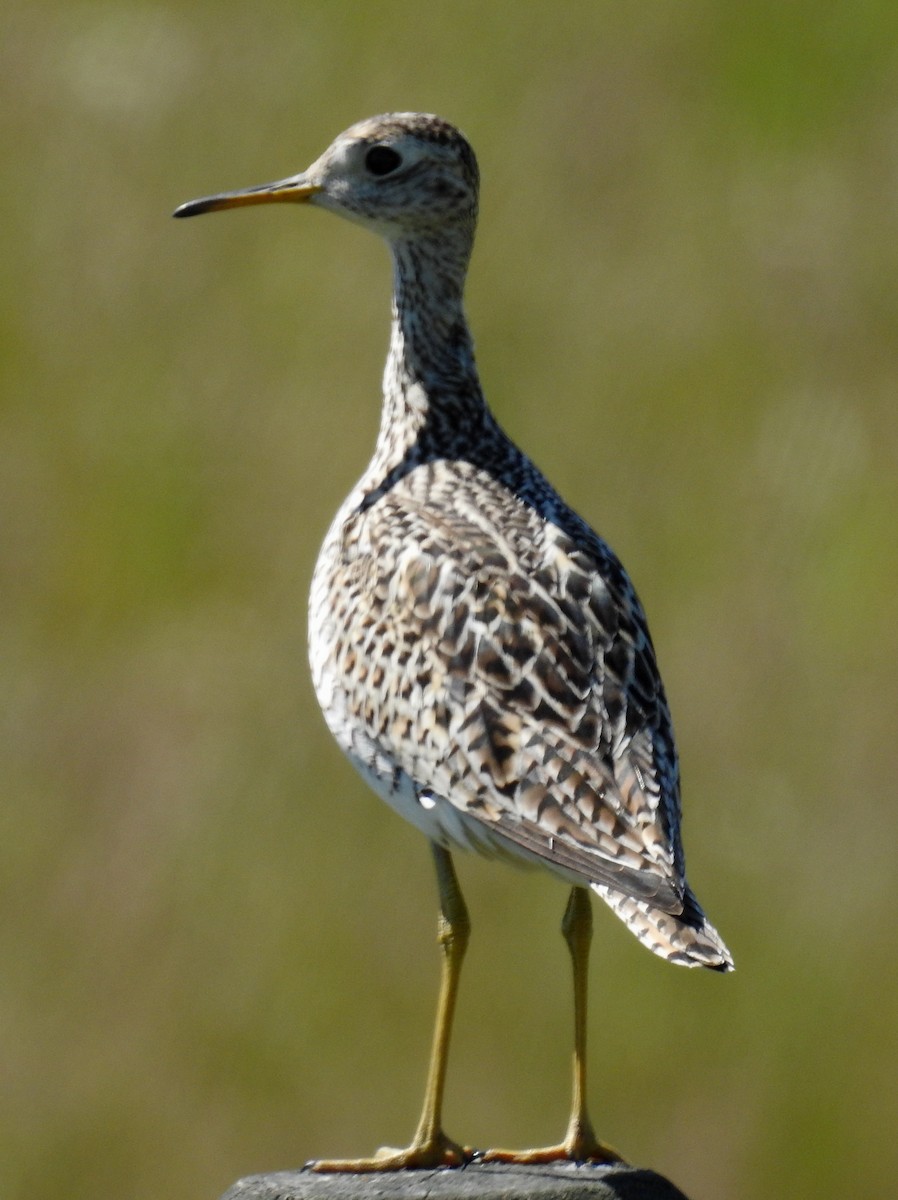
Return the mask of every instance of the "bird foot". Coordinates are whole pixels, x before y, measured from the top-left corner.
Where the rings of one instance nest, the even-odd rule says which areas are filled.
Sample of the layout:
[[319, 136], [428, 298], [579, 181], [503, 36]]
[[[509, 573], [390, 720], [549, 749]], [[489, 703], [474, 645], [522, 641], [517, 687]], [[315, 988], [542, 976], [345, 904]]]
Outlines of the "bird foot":
[[566, 1138], [564, 1142], [554, 1146], [533, 1149], [519, 1150], [490, 1149], [477, 1156], [479, 1162], [495, 1162], [522, 1165], [546, 1164], [556, 1162], [589, 1163], [607, 1165], [626, 1162], [613, 1148], [602, 1143], [593, 1135]]
[[382, 1147], [371, 1158], [325, 1160], [311, 1160], [304, 1165], [306, 1169], [319, 1173], [364, 1173], [454, 1167], [462, 1166], [474, 1160], [475, 1152], [456, 1143], [441, 1132], [433, 1137], [421, 1142], [416, 1142], [404, 1149]]

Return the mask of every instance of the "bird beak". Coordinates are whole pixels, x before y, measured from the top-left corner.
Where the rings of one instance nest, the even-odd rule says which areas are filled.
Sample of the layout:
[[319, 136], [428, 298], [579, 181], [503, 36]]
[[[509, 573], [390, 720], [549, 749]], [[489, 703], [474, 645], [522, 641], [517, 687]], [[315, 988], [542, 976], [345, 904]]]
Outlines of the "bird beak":
[[307, 175], [303, 173], [280, 181], [250, 188], [219, 194], [190, 201], [178, 207], [172, 215], [179, 218], [202, 214], [208, 212], [243, 206], [280, 202], [297, 203], [309, 203], [315, 195], [324, 189], [321, 185], [309, 182]]

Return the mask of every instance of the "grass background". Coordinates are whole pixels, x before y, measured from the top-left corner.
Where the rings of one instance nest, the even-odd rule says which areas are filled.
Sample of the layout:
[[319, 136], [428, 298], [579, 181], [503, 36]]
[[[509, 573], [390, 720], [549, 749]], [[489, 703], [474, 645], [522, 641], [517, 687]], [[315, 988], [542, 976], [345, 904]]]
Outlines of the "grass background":
[[[2, 420], [0, 438], [3, 795], [0, 804], [0, 1196], [187, 1200], [218, 1195], [236, 1176], [407, 1141], [418, 1115], [437, 978], [434, 887], [424, 842], [366, 792], [327, 738], [305, 666], [305, 597], [318, 541], [373, 445], [387, 329], [388, 259], [375, 239], [324, 214], [272, 208], [176, 224], [167, 215], [181, 200], [298, 171], [354, 119], [389, 109], [437, 110], [467, 131], [481, 159], [484, 204], [468, 299], [485, 388], [501, 421], [623, 556], [647, 604], [684, 759], [686, 847], [694, 886], [738, 958], [731, 979], [675, 970], [642, 951], [607, 911], [597, 911], [591, 1022], [592, 1099], [600, 1132], [633, 1160], [667, 1173], [695, 1200], [891, 1193], [896, 1169], [898, 1035], [894, 917], [896, 817], [898, 157], [898, 12], [893, 3], [516, 3], [99, 3], [7, 0], [0, 21]], [[550, 878], [460, 861], [474, 923], [446, 1104], [450, 1133], [479, 1145], [543, 1143], [561, 1134], [567, 1106], [570, 1005], [566, 953], [557, 931], [565, 894]]]

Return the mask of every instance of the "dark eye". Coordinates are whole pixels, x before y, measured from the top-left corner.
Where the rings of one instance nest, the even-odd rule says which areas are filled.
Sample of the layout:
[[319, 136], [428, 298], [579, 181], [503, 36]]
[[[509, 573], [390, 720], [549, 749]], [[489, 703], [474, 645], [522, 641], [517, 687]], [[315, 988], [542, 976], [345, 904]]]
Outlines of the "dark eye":
[[384, 176], [397, 169], [402, 163], [401, 155], [391, 147], [384, 145], [375, 145], [366, 153], [365, 164], [370, 173], [376, 176]]

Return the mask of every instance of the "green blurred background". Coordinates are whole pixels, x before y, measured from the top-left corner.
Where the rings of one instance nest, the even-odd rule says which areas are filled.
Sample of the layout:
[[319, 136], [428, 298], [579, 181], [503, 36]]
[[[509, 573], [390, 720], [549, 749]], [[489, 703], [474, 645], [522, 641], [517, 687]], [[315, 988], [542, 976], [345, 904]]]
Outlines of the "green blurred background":
[[[373, 445], [388, 317], [388, 256], [374, 238], [323, 213], [274, 208], [173, 223], [179, 201], [299, 171], [353, 120], [388, 109], [432, 109], [459, 123], [477, 148], [483, 173], [482, 221], [468, 297], [485, 388], [501, 421], [624, 557], [648, 610], [680, 737], [690, 878], [738, 959], [732, 978], [676, 970], [647, 954], [600, 905], [592, 970], [591, 1091], [599, 1131], [633, 1160], [667, 1173], [695, 1200], [893, 1193], [897, 1163], [898, 974], [894, 933], [898, 508], [898, 10], [892, 0], [851, 3], [290, 3], [6, 2], [0, 22], [2, 415], [0, 486], [3, 649], [0, 972], [0, 1196], [188, 1200], [217, 1196], [236, 1176], [408, 1141], [419, 1111], [436, 989], [435, 891], [424, 841], [365, 790], [330, 742], [312, 696], [305, 656], [305, 599], [318, 541]], [[463, 858], [459, 865], [474, 921], [447, 1096], [449, 1132], [476, 1145], [546, 1143], [562, 1133], [568, 1097], [570, 1001], [566, 952], [557, 930], [566, 895], [552, 879]]]

